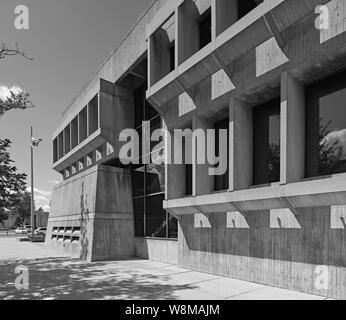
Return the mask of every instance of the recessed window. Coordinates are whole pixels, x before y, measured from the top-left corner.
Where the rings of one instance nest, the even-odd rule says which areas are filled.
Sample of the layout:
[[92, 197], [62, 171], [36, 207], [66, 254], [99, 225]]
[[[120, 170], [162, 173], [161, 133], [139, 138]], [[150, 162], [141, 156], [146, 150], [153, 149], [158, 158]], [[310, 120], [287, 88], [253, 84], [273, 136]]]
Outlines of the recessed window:
[[150, 237], [165, 238], [167, 237], [167, 218], [166, 211], [163, 209], [162, 204], [164, 200], [164, 195], [162, 194], [160, 195], [150, 196], [146, 198], [146, 236]]
[[211, 26], [212, 23], [211, 18], [211, 8], [210, 8], [200, 16], [199, 23], [199, 31], [200, 45], [200, 49], [201, 49], [210, 43], [212, 39]]
[[263, 105], [254, 107], [254, 118], [253, 130], [254, 154], [253, 163], [254, 175], [254, 185], [259, 185], [277, 182], [280, 182], [280, 99], [275, 99]]
[[80, 143], [87, 139], [88, 135], [88, 130], [87, 117], [88, 119], [87, 112], [87, 107], [85, 107], [79, 114], [79, 143]]
[[78, 117], [79, 116], [75, 117], [71, 123], [71, 148], [74, 149], [78, 144], [78, 134], [79, 136], [78, 129]]
[[307, 103], [307, 144], [306, 157], [307, 161], [306, 170], [308, 177], [329, 175], [342, 173], [346, 172], [346, 109], [345, 105], [346, 97], [346, 71], [326, 79], [318, 82], [308, 87], [306, 91]]
[[88, 111], [89, 129], [89, 135], [93, 134], [94, 132], [98, 130], [99, 125], [98, 112], [98, 95], [96, 95], [90, 102], [88, 105]]
[[61, 132], [58, 137], [58, 147], [59, 159], [60, 159], [65, 156], [64, 149], [64, 136], [63, 132]]
[[170, 72], [174, 71], [175, 69], [175, 42], [172, 42], [169, 49], [170, 55]]
[[57, 162], [58, 160], [58, 138], [55, 138], [53, 142], [53, 163]]
[[254, 9], [258, 5], [262, 2], [264, 1], [262, 0], [238, 0], [238, 18], [240, 19], [246, 15]]

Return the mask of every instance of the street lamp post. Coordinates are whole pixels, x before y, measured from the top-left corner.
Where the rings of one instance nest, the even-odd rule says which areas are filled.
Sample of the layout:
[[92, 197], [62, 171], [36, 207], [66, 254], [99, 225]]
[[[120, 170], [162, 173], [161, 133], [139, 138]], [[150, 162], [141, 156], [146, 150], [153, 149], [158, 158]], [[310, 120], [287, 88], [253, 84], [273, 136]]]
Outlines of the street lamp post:
[[34, 138], [33, 133], [33, 128], [31, 125], [31, 139], [30, 143], [31, 147], [31, 237], [33, 240], [34, 234], [34, 230], [35, 232], [34, 225], [34, 213], [35, 209], [34, 198], [34, 147], [38, 147], [39, 145], [43, 140], [41, 139]]
[[33, 163], [34, 159], [33, 144], [33, 128], [31, 125], [31, 138], [30, 142], [31, 150], [31, 236], [33, 240], [34, 234], [34, 212], [35, 208], [34, 201], [34, 167]]

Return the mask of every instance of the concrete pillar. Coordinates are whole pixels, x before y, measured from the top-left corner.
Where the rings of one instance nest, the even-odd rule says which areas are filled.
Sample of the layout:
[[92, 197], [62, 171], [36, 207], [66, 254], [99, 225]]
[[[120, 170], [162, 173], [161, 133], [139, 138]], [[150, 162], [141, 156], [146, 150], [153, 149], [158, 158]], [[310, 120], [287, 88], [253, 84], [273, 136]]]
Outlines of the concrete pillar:
[[232, 191], [249, 188], [253, 183], [253, 109], [251, 105], [244, 101], [231, 97], [230, 102], [230, 154], [229, 158], [230, 164], [230, 191]]
[[286, 72], [283, 72], [281, 79], [281, 175], [281, 184], [293, 183], [299, 181], [305, 177], [305, 137], [306, 133], [305, 126], [305, 91], [303, 85]]
[[170, 43], [169, 38], [167, 33], [165, 29], [160, 28], [150, 37], [149, 42], [149, 54], [150, 56], [149, 61], [150, 83], [151, 87], [160, 80], [166, 75], [170, 72], [170, 51], [169, 47]]
[[[166, 127], [168, 135], [169, 133], [171, 137], [171, 147], [168, 142], [167, 146], [166, 153], [166, 200], [178, 199], [186, 196], [186, 166], [184, 162], [181, 164], [176, 164], [174, 160], [175, 156], [174, 149], [178, 151], [181, 150], [182, 155], [184, 155], [184, 150], [185, 144], [177, 139], [174, 139], [174, 129], [170, 129]], [[168, 141], [166, 138], [166, 143]], [[184, 156], [181, 158], [184, 159]]]
[[[193, 132], [197, 134], [193, 138], [192, 147], [193, 145], [193, 195], [204, 195], [212, 193], [214, 190], [214, 183], [215, 177], [209, 174], [209, 170], [208, 170], [211, 166], [208, 161], [207, 156], [208, 147], [215, 151], [215, 141], [207, 141], [207, 130], [214, 128], [213, 122], [209, 120], [204, 118], [194, 117], [193, 122]], [[200, 136], [196, 130], [201, 130], [201, 132], [204, 132], [204, 137]]]
[[213, 15], [212, 24], [212, 34], [214, 39], [226, 30], [238, 20], [238, 1], [226, 0], [212, 0], [212, 17]]
[[199, 50], [199, 30], [198, 21], [199, 13], [197, 8], [195, 2], [191, 0], [187, 0], [178, 8], [176, 13], [177, 21], [177, 29], [178, 63], [181, 64]]

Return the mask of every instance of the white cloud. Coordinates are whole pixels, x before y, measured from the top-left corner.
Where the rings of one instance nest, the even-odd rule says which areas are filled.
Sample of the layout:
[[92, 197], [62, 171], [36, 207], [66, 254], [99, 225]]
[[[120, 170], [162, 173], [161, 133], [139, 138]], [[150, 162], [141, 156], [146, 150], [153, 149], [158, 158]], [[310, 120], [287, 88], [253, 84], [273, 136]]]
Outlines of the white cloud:
[[11, 87], [10, 87], [6, 85], [0, 85], [0, 99], [4, 101], [5, 100], [9, 97], [11, 96], [11, 91], [16, 94], [17, 94], [23, 91], [20, 87], [15, 85]]
[[[43, 210], [48, 211], [50, 210], [50, 206], [49, 206], [51, 199], [52, 194], [51, 192], [36, 188], [34, 188], [34, 197], [36, 210], [37, 209], [41, 207]], [[31, 192], [31, 188], [29, 186], [26, 191]]]

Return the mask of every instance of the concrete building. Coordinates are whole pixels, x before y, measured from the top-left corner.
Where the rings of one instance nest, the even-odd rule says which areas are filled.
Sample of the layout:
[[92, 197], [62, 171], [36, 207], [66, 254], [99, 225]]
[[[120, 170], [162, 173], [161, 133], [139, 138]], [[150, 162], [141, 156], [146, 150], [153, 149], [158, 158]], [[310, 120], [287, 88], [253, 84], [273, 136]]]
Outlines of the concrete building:
[[[174, 264], [194, 270], [335, 298], [346, 298], [346, 152], [346, 116], [344, 104], [346, 93], [346, 1], [339, 0], [157, 0], [148, 9], [63, 114], [63, 120], [53, 136], [54, 169], [63, 175], [63, 182], [54, 189], [46, 245], [70, 251], [71, 255], [91, 261], [139, 257]], [[189, 128], [193, 130], [228, 129], [228, 171], [222, 176], [211, 176], [208, 171], [213, 166], [196, 162], [197, 146], [193, 143], [191, 164], [141, 165], [124, 165], [119, 152], [125, 143], [120, 141], [120, 133], [126, 128], [135, 128], [141, 135], [161, 127], [169, 130]], [[150, 121], [150, 127], [143, 128], [142, 120]], [[138, 157], [144, 158], [147, 150], [142, 148]], [[218, 136], [208, 144], [217, 145]], [[167, 147], [161, 150], [168, 157]]]

